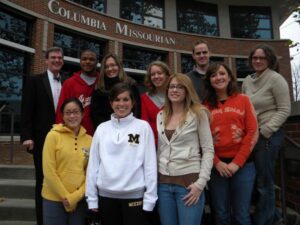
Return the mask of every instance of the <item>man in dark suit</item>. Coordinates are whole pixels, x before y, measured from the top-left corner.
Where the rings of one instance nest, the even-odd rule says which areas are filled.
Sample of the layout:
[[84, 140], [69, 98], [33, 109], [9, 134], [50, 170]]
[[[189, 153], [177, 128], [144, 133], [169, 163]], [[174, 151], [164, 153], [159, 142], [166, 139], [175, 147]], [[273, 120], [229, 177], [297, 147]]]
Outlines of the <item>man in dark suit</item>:
[[28, 151], [33, 153], [33, 156], [35, 168], [36, 182], [35, 195], [36, 209], [37, 225], [43, 225], [42, 206], [42, 201], [41, 192], [43, 180], [42, 157], [42, 151], [45, 138], [55, 121], [55, 114], [61, 87], [61, 80], [60, 71], [64, 63], [63, 60], [63, 50], [58, 47], [52, 47], [45, 52], [46, 59], [47, 71], [41, 74], [27, 77], [24, 87], [22, 101], [21, 124], [21, 141]]

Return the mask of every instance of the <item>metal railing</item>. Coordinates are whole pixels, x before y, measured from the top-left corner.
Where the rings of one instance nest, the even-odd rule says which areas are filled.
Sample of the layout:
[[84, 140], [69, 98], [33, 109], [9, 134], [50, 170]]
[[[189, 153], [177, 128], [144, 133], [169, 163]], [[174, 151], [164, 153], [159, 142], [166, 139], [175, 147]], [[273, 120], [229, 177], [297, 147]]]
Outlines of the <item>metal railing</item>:
[[[299, 144], [289, 137], [287, 136], [285, 136], [285, 144], [279, 154], [280, 162], [280, 168], [281, 188], [281, 204], [283, 220], [284, 220], [284, 224], [288, 224], [287, 215], [286, 195], [286, 189], [287, 177], [286, 170], [287, 172], [286, 160], [293, 160], [300, 161], [300, 148], [300, 144]], [[298, 159], [297, 157], [289, 157], [287, 151], [287, 145], [291, 146], [294, 149], [292, 150], [297, 149], [299, 152], [296, 152], [296, 155], [298, 155]]]
[[[10, 117], [10, 151], [10, 163], [13, 163], [14, 153], [14, 128], [15, 116], [14, 109], [10, 107], [6, 104], [5, 104], [0, 107], [0, 120], [2, 120], [2, 116], [5, 115], [9, 115]], [[1, 129], [2, 124], [0, 121], [0, 131]]]

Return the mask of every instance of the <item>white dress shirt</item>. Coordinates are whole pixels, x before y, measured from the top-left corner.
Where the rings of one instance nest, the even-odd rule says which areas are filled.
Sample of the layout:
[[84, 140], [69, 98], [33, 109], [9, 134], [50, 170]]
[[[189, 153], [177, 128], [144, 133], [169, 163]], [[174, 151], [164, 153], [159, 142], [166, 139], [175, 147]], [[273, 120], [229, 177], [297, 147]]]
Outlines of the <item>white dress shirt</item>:
[[[47, 70], [48, 76], [49, 81], [50, 85], [53, 98], [55, 110], [56, 112], [57, 108], [58, 102], [61, 90], [61, 86], [62, 87], [60, 79], [58, 80], [54, 79], [54, 75], [55, 76], [50, 70]], [[56, 76], [60, 78], [60, 75]]]

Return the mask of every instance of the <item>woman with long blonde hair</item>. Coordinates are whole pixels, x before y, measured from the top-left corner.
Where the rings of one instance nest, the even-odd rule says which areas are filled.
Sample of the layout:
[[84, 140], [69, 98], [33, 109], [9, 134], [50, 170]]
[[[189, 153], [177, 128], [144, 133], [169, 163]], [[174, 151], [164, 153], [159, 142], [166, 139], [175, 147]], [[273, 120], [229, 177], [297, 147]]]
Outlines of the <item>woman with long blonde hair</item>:
[[159, 212], [162, 225], [191, 225], [200, 224], [204, 207], [205, 198], [203, 191], [210, 176], [214, 156], [213, 143], [210, 131], [208, 111], [200, 102], [192, 83], [189, 77], [183, 74], [178, 73], [170, 77], [167, 84], [165, 105], [163, 110], [157, 115], [158, 145], [158, 163], [159, 177], [158, 194], [159, 198], [158, 203]]

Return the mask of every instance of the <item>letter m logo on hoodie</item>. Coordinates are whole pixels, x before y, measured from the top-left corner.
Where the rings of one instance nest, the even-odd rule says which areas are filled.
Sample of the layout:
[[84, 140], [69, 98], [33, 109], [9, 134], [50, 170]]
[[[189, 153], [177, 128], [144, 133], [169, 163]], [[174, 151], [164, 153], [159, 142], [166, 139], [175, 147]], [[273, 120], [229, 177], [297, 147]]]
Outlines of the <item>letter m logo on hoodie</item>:
[[139, 139], [140, 135], [138, 134], [132, 135], [134, 134], [128, 134], [129, 137], [128, 142], [131, 143], [139, 144]]

